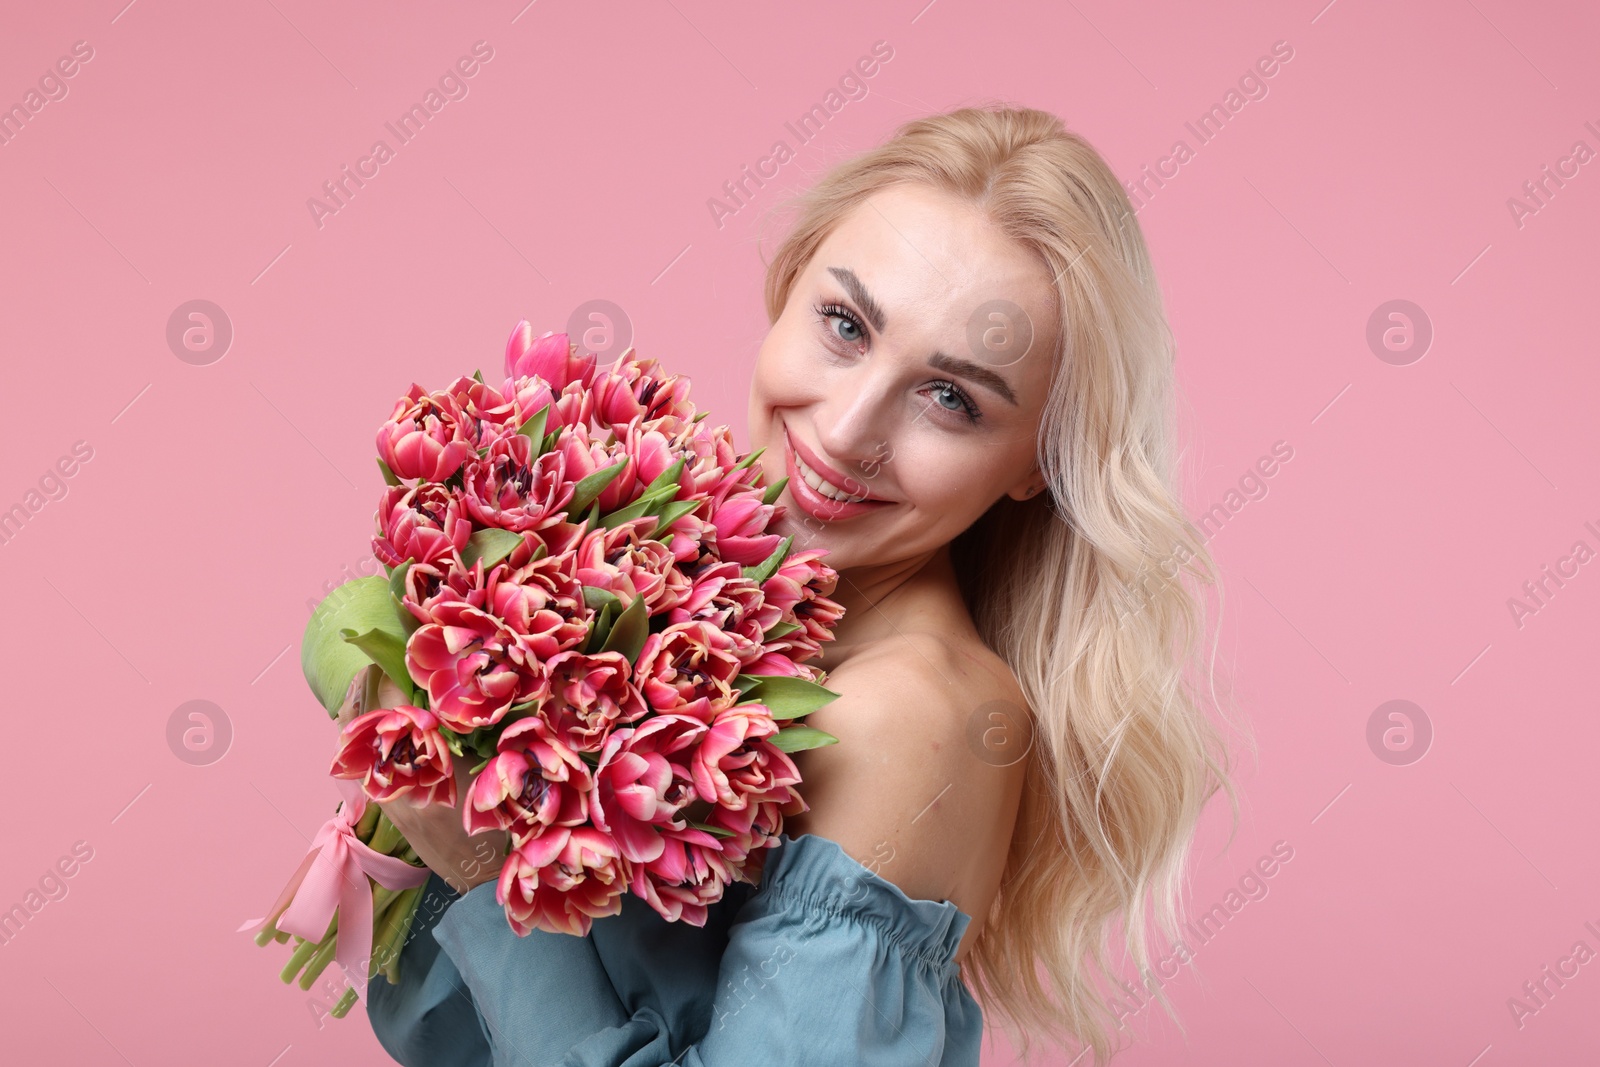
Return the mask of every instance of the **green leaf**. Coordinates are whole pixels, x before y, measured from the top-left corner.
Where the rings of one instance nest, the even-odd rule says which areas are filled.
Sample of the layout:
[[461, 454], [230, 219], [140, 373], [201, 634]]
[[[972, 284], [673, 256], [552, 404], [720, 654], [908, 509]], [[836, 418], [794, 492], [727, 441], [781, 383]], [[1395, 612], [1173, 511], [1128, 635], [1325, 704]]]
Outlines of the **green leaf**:
[[801, 624], [797, 623], [779, 622], [770, 629], [764, 632], [763, 636], [765, 641], [773, 641], [802, 628]]
[[473, 376], [479, 383], [483, 383], [484, 380], [482, 374], [481, 369], [474, 371]]
[[789, 479], [785, 476], [768, 486], [763, 494], [762, 502], [767, 505], [771, 505], [775, 503]]
[[377, 457], [376, 461], [380, 469], [381, 474], [386, 485], [393, 486], [397, 486], [401, 484], [400, 480], [392, 471], [381, 457]]
[[654, 495], [669, 487], [672, 487], [674, 496], [679, 485], [679, 481], [685, 464], [685, 460], [682, 456], [653, 480], [645, 491], [645, 495]]
[[742, 571], [743, 576], [751, 579], [759, 584], [763, 582], [773, 574], [786, 557], [793, 542], [793, 534], [785, 537], [767, 558], [760, 564], [752, 566], [745, 566]]
[[761, 684], [762, 680], [761, 676], [756, 676], [741, 674], [736, 676], [734, 682], [734, 686], [739, 689], [742, 693], [746, 694]]
[[594, 472], [579, 481], [575, 487], [573, 495], [567, 507], [569, 513], [583, 512], [617, 476], [627, 464], [628, 460], [621, 460], [609, 467]]
[[387, 630], [375, 628], [363, 632], [347, 627], [341, 630], [341, 634], [346, 642], [359, 648], [391, 678], [405, 696], [407, 703], [413, 703], [415, 688], [405, 663], [406, 638]]
[[620, 605], [620, 599], [609, 590], [586, 585], [582, 587], [586, 606], [592, 609], [597, 610], [607, 604]]
[[591, 506], [587, 515], [585, 515], [583, 521], [591, 531], [598, 527], [600, 523], [600, 517], [598, 500], [597, 498]]
[[521, 425], [517, 432], [529, 437], [534, 447], [534, 459], [545, 453], [545, 429], [551, 405], [547, 404]]
[[753, 451], [731, 469], [737, 470], [743, 469], [753, 464], [758, 457], [766, 450], [764, 446]]
[[506, 557], [522, 543], [523, 538], [521, 534], [497, 528], [485, 528], [477, 531], [469, 537], [467, 545], [461, 554], [463, 562], [469, 567], [480, 558], [486, 571]]
[[719, 837], [729, 837], [734, 835], [734, 831], [725, 828], [717, 827], [704, 823], [691, 820], [686, 820], [687, 825]]
[[617, 619], [601, 648], [601, 652], [612, 651], [621, 652], [630, 664], [636, 660], [649, 634], [649, 613], [643, 597], [637, 595]]
[[693, 500], [674, 501], [666, 505], [658, 514], [658, 520], [655, 528], [651, 530], [648, 536], [653, 537], [685, 515], [690, 513], [700, 506], [700, 502]]
[[460, 736], [448, 727], [440, 726], [439, 731], [447, 747], [455, 757], [464, 757], [464, 752]]
[[824, 731], [807, 726], [796, 726], [783, 729], [768, 738], [769, 742], [782, 751], [789, 753], [817, 748], [837, 743], [839, 738]]
[[497, 750], [495, 735], [498, 731], [498, 726], [478, 727], [466, 735], [462, 742], [464, 750], [470, 750], [486, 759], [493, 757]]
[[583, 648], [585, 654], [592, 654], [603, 645], [608, 636], [620, 604], [620, 598], [603, 604], [599, 609]]
[[386, 579], [377, 575], [350, 580], [330, 592], [317, 607], [308, 621], [302, 637], [301, 661], [303, 673], [313, 693], [332, 717], [337, 715], [356, 672], [374, 660], [366, 653], [343, 639], [342, 631], [348, 629], [360, 634], [381, 629], [402, 642], [407, 638]]
[[405, 580], [413, 561], [408, 559], [398, 567], [390, 570], [388, 582], [389, 590], [404, 632], [407, 639], [422, 624], [404, 605], [402, 601], [406, 591]]
[[480, 762], [470, 769], [470, 773], [475, 776], [479, 774], [487, 765], [493, 757], [492, 755], [483, 758]]
[[771, 709], [774, 718], [783, 720], [801, 717], [837, 699], [839, 694], [807, 679], [790, 676], [761, 676], [759, 685], [747, 692], [747, 696]]
[[631, 504], [600, 517], [599, 522], [605, 529], [615, 529], [625, 523], [642, 517], [649, 512], [652, 501], [647, 497], [642, 497]]

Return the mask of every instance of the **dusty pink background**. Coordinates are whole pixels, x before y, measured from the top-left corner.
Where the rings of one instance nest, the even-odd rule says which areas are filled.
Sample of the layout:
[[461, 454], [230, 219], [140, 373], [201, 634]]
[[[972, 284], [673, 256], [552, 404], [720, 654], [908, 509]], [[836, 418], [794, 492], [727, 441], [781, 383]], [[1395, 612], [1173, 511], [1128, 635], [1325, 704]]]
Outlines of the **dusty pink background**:
[[[591, 298], [625, 308], [639, 347], [694, 377], [697, 399], [742, 434], [749, 365], [764, 332], [757, 214], [794, 186], [915, 114], [995, 97], [1057, 111], [1131, 181], [1185, 140], [1194, 154], [1141, 208], [1179, 343], [1191, 511], [1197, 518], [1246, 481], [1213, 544], [1228, 583], [1223, 657], [1261, 746], [1243, 772], [1244, 820], [1231, 846], [1216, 808], [1195, 857], [1194, 908], [1211, 909], [1281, 840], [1293, 854], [1168, 986], [1189, 1029], [1186, 1040], [1153, 1009], [1133, 1016], [1143, 1038], [1123, 1064], [1576, 1064], [1594, 1057], [1600, 962], [1560, 964], [1579, 940], [1600, 952], [1594, 770], [1600, 736], [1593, 673], [1600, 593], [1594, 297], [1600, 196], [1596, 10], [1580, 3], [1112, 4], [814, 3], [767, 15], [733, 3], [328, 5], [292, 0], [237, 5], [111, 0], [9, 7], [0, 41], [0, 105], [18, 101], [80, 40], [94, 55], [0, 152], [0, 334], [6, 402], [0, 509], [21, 502], [75, 445], [91, 454], [1, 549], [12, 769], [0, 786], [7, 813], [0, 907], [19, 903], [78, 841], [93, 855], [0, 953], [5, 1059], [38, 1064], [387, 1063], [362, 1017], [319, 1028], [307, 995], [275, 981], [284, 952], [258, 950], [234, 927], [263, 909], [336, 799], [321, 770], [332, 732], [297, 670], [307, 604], [364, 558], [378, 486], [372, 430], [401, 390], [498, 364], [505, 335], [520, 316], [557, 330]], [[336, 214], [315, 223], [306, 203], [480, 39], [494, 58]], [[748, 206], [717, 227], [706, 201], [761, 157], [880, 40], [894, 55]], [[179, 360], [165, 340], [169, 315], [195, 298], [220, 304], [235, 332], [225, 356], [205, 366]], [[1420, 706], [1434, 729], [1425, 759], [1394, 766], [1368, 748], [1368, 717], [1396, 698]], [[191, 699], [220, 706], [234, 734], [222, 760], [192, 766], [168, 748], [167, 720]], [[1424, 357], [1396, 366], [1368, 347], [1368, 318], [1397, 298], [1418, 304], [1434, 332]], [[1185, 126], [1225, 96], [1280, 41], [1294, 53], [1209, 144]], [[1548, 563], [1570, 576], [1520, 627], [1507, 603]], [[1570, 177], [1520, 224], [1507, 203], [1548, 164]], [[1548, 965], [1572, 975], [1519, 1023], [1508, 1003]], [[1280, 441], [1293, 453], [1259, 484], [1246, 476]]]

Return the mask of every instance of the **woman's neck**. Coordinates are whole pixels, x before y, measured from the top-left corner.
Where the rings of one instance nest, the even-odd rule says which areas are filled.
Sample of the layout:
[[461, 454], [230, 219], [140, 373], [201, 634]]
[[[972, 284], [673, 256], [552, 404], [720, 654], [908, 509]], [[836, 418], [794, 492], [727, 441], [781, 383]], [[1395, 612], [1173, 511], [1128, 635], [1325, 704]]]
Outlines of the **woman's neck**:
[[834, 631], [834, 640], [823, 643], [823, 655], [812, 662], [830, 672], [868, 646], [943, 618], [955, 607], [961, 607], [960, 595], [947, 544], [929, 553], [888, 564], [841, 570], [832, 598], [845, 609]]

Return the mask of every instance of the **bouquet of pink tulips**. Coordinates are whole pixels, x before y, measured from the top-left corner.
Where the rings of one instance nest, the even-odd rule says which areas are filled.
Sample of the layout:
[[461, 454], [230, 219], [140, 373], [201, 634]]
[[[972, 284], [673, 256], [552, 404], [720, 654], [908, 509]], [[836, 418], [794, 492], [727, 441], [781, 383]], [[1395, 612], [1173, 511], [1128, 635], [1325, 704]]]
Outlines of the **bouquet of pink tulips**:
[[[392, 980], [428, 871], [375, 803], [401, 797], [458, 807], [467, 833], [509, 832], [495, 895], [519, 937], [537, 929], [583, 936], [594, 918], [618, 913], [623, 892], [633, 892], [665, 918], [701, 925], [730, 880], [758, 883], [765, 849], [776, 843], [786, 817], [806, 810], [791, 753], [838, 740], [797, 720], [836, 697], [809, 666], [843, 611], [830, 597], [838, 577], [816, 551], [791, 552], [792, 539], [768, 532], [784, 481], [765, 487], [755, 453], [739, 458], [725, 426], [707, 430], [687, 398], [689, 382], [627, 352], [607, 371], [557, 333], [536, 338], [525, 320], [507, 342], [504, 385], [492, 388], [478, 373], [431, 394], [414, 385], [377, 432], [378, 465], [387, 485], [378, 507], [373, 550], [388, 574], [350, 581], [324, 598], [303, 635], [302, 666], [313, 692], [332, 715], [361, 686], [372, 708], [380, 671], [399, 687], [405, 703], [360, 713], [345, 725], [331, 772], [346, 797], [267, 917], [246, 924], [260, 943], [297, 941], [283, 978], [306, 987], [336, 958], [353, 985], [332, 1013], [343, 1016], [378, 971]], [[455, 761], [470, 761], [471, 785], [459, 796]]]

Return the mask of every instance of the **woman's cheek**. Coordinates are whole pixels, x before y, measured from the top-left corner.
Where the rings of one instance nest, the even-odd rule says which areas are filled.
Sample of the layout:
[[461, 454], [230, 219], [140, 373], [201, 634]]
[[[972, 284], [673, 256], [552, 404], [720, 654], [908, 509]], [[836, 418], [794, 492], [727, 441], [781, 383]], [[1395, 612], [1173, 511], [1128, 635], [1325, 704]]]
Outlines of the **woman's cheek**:
[[[967, 450], [942, 451], [938, 454], [897, 453], [891, 462], [899, 466], [900, 485], [906, 486], [907, 495], [924, 512], [948, 517], [962, 528], [984, 511], [994, 493], [996, 469], [991, 455], [989, 464]], [[912, 485], [906, 482], [914, 475]]]

